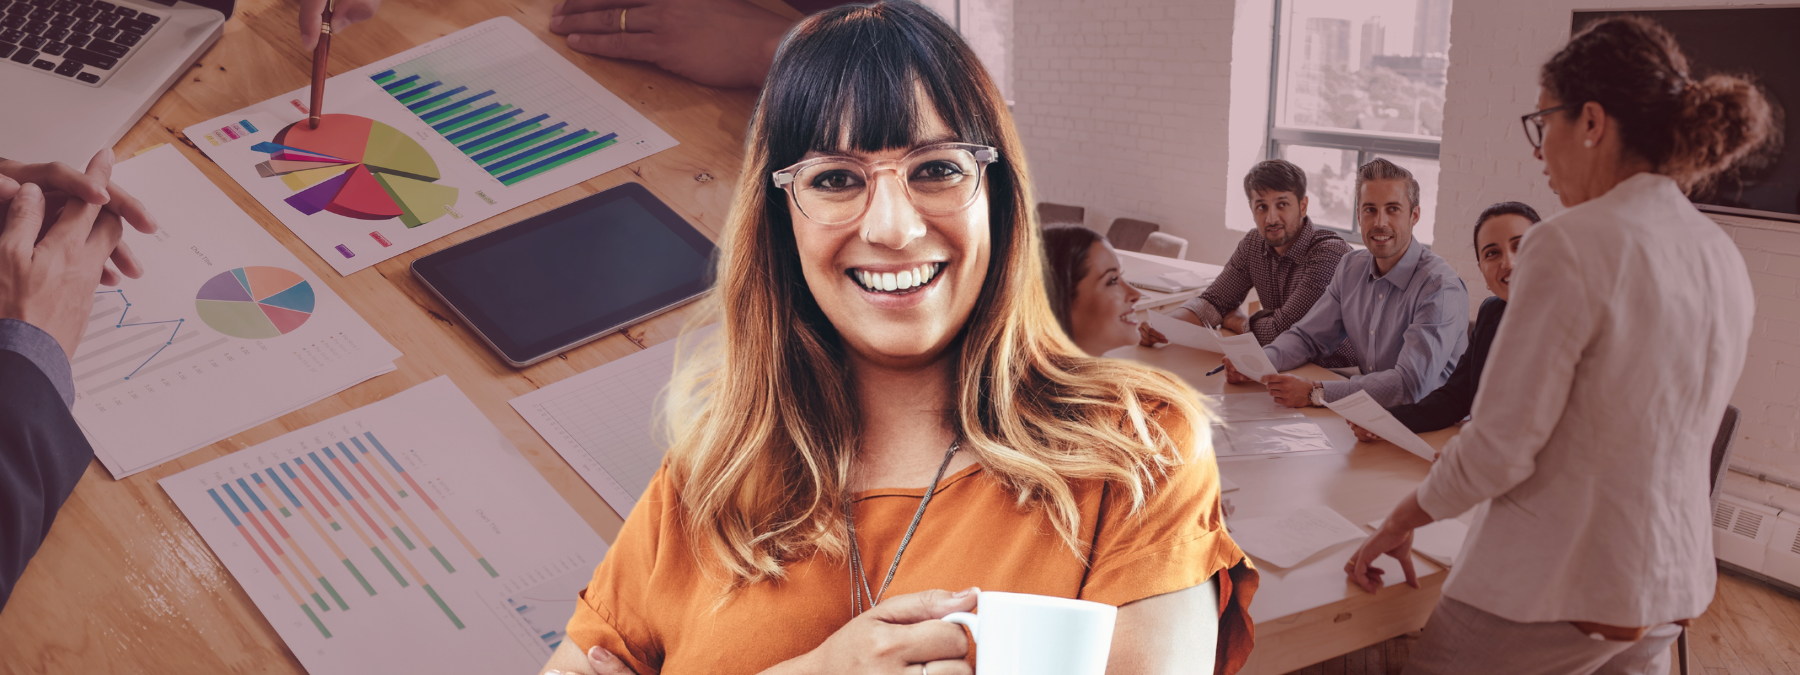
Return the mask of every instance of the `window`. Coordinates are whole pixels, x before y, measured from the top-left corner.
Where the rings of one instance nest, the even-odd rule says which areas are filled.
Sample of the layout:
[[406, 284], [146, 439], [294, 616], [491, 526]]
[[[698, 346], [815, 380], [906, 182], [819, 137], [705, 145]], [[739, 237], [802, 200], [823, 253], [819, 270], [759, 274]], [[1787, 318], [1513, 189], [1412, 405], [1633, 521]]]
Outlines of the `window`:
[[1013, 0], [920, 0], [921, 4], [934, 10], [949, 23], [968, 43], [996, 83], [1009, 106], [1013, 97], [1012, 78], [1010, 65], [1011, 41], [1013, 30]]
[[1421, 185], [1421, 218], [1414, 235], [1425, 243], [1431, 243], [1437, 191], [1439, 146], [1442, 134], [1451, 0], [1277, 0], [1273, 77], [1266, 158], [1283, 158], [1301, 167], [1308, 174], [1309, 212], [1316, 224], [1346, 233], [1352, 242], [1358, 242], [1353, 215], [1355, 169], [1378, 156], [1410, 170]]

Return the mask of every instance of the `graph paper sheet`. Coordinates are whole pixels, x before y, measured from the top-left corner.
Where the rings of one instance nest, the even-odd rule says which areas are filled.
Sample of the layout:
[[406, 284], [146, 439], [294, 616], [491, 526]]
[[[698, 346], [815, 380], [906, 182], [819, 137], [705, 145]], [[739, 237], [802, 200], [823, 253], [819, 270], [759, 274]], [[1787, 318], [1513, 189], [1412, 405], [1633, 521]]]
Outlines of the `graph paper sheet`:
[[606, 551], [606, 545], [447, 377], [439, 377], [388, 398], [162, 479], [160, 484], [308, 671], [340, 675], [408, 673], [479, 674], [536, 672], [561, 641], [578, 596]]
[[[672, 339], [513, 399], [510, 403], [621, 517], [626, 517], [647, 487], [664, 456], [665, 442], [654, 437], [658, 398], [672, 378], [676, 341]], [[714, 329], [708, 325], [688, 339], [697, 339]]]
[[98, 287], [82, 340], [71, 360], [76, 399], [71, 410], [102, 463], [115, 478], [124, 478], [294, 410], [394, 368], [399, 353], [289, 251], [240, 210], [173, 146], [164, 146], [118, 164], [112, 179], [142, 199], [163, 226], [154, 236], [129, 232], [126, 238], [148, 272], [140, 279], [124, 279], [118, 287]]
[[350, 274], [495, 215], [676, 145], [676, 140], [508, 17], [501, 16], [327, 80], [323, 119], [317, 130], [308, 124], [309, 91], [301, 89], [185, 129], [186, 136], [341, 274]]

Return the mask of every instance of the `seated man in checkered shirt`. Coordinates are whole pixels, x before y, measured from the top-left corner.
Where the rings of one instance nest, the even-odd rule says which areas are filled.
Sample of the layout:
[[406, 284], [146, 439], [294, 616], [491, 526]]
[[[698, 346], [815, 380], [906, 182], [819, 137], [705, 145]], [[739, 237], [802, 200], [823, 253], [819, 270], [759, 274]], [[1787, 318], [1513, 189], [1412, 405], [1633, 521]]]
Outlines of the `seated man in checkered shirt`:
[[[1243, 238], [1222, 272], [1204, 293], [1172, 312], [1171, 316], [1191, 323], [1255, 334], [1260, 344], [1267, 345], [1306, 314], [1327, 288], [1341, 259], [1351, 248], [1338, 234], [1312, 225], [1307, 215], [1306, 175], [1292, 163], [1277, 159], [1260, 162], [1245, 176], [1244, 186], [1257, 227]], [[1354, 368], [1359, 365], [1354, 347], [1347, 340], [1333, 352], [1316, 361], [1326, 368]], [[1140, 324], [1141, 344], [1149, 347], [1168, 340], [1147, 323]], [[1250, 289], [1255, 288], [1263, 308], [1247, 317], [1241, 307]]]

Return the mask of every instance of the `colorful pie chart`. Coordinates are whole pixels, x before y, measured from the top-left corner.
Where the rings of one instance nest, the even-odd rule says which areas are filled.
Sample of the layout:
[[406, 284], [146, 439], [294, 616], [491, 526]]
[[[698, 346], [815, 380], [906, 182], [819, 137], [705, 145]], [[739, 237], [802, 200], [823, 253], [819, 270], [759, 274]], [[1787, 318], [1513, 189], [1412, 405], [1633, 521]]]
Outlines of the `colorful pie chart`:
[[201, 320], [212, 329], [229, 336], [247, 339], [261, 339], [277, 337], [291, 332], [305, 323], [314, 311], [315, 297], [312, 286], [299, 275], [287, 269], [263, 266], [252, 266], [235, 269], [216, 275], [200, 287], [196, 297], [197, 312]]
[[364, 117], [345, 114], [325, 114], [316, 130], [303, 120], [281, 130], [271, 142], [258, 143], [252, 149], [268, 154], [270, 159], [255, 167], [263, 177], [278, 177], [296, 193], [284, 201], [309, 217], [322, 211], [362, 220], [400, 219], [408, 228], [421, 226], [447, 214], [460, 195], [457, 188], [436, 182], [441, 178], [436, 162], [416, 140], [390, 125]]

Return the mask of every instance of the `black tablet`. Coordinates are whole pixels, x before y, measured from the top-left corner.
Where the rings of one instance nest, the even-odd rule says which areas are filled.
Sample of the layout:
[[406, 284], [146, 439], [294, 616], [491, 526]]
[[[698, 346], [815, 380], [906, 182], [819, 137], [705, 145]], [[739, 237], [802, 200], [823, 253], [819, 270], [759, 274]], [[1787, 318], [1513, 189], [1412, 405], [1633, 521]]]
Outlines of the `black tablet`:
[[715, 248], [711, 241], [638, 183], [627, 183], [414, 261], [412, 271], [511, 365], [523, 367], [678, 306], [702, 294], [711, 284]]

